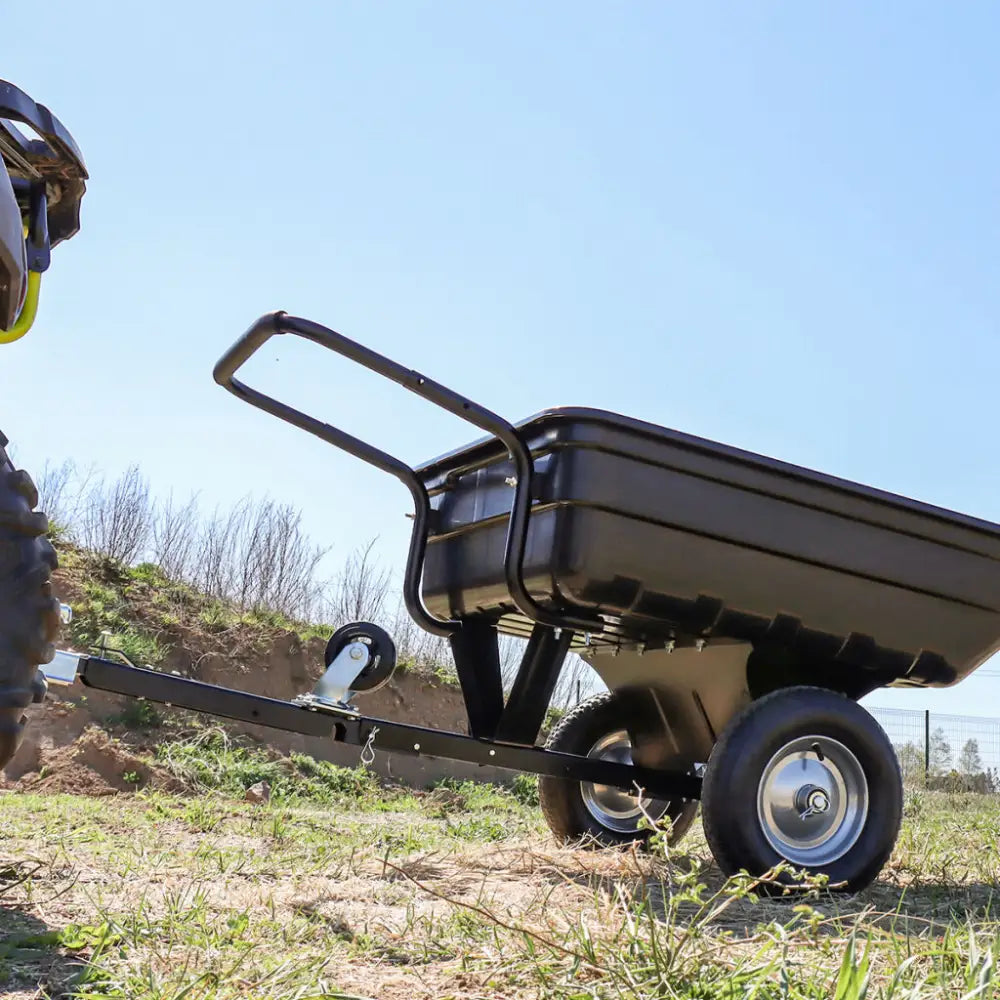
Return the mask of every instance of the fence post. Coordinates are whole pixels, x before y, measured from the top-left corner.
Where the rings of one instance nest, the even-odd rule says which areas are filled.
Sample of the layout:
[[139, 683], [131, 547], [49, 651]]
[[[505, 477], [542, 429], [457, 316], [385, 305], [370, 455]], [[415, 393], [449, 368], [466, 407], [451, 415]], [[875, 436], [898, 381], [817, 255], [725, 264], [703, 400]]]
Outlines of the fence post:
[[925, 755], [925, 787], [929, 786], [930, 756], [930, 715], [929, 710], [925, 710]]

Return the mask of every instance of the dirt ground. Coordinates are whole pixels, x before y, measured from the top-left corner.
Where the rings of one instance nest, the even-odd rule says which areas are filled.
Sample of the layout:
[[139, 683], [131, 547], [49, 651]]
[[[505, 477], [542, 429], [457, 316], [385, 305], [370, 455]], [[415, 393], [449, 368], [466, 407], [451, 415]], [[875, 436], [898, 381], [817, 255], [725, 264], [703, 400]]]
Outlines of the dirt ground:
[[99, 727], [90, 727], [71, 743], [47, 748], [37, 747], [37, 757], [31, 762], [34, 766], [15, 781], [10, 781], [7, 786], [17, 791], [101, 796], [134, 790], [137, 785], [180, 794], [186, 790], [183, 785], [164, 771], [149, 765], [139, 756]]

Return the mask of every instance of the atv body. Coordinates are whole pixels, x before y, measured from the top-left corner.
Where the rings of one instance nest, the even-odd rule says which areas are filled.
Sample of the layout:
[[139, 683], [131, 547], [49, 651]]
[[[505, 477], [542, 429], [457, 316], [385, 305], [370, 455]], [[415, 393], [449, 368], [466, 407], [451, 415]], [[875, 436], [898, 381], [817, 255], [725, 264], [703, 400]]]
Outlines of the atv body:
[[[0, 345], [21, 339], [32, 326], [36, 313], [41, 276], [49, 267], [51, 248], [78, 233], [80, 205], [88, 176], [78, 147], [66, 129], [46, 108], [9, 83], [0, 82]], [[14, 757], [26, 723], [25, 708], [45, 697], [47, 683], [39, 667], [53, 659], [60, 622], [60, 606], [52, 592], [51, 573], [57, 566], [57, 556], [47, 536], [47, 516], [35, 510], [39, 497], [29, 474], [12, 466], [5, 450], [8, 440], [0, 431], [0, 770]]]

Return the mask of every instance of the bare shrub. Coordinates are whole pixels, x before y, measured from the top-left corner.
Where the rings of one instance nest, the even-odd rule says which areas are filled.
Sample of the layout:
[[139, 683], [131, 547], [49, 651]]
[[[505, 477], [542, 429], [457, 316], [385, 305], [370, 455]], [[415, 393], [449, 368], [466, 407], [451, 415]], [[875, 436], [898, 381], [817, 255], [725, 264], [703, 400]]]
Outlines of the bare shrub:
[[293, 617], [308, 617], [317, 605], [319, 587], [316, 581], [316, 569], [327, 551], [311, 544], [301, 527], [301, 514], [289, 506], [266, 500], [252, 507], [244, 507], [244, 517], [236, 551], [238, 562], [233, 568], [238, 583], [237, 592], [232, 595], [243, 608], [272, 609]]
[[267, 499], [256, 502], [244, 498], [223, 514], [217, 510], [210, 519], [202, 523], [191, 573], [191, 582], [207, 594], [233, 603], [242, 610], [266, 610], [279, 612], [291, 618], [308, 618], [318, 606], [321, 587], [316, 578], [317, 569], [326, 551], [312, 544], [301, 528], [301, 514], [293, 508]]
[[205, 594], [221, 599], [232, 596], [234, 588], [234, 566], [237, 562], [237, 554], [239, 525], [244, 516], [246, 501], [232, 507], [227, 514], [221, 515], [217, 508], [212, 517], [201, 525], [198, 548], [198, 557], [192, 569], [192, 583]]
[[400, 595], [394, 615], [386, 625], [392, 636], [397, 649], [397, 655], [400, 661], [422, 669], [428, 667], [453, 673], [453, 662], [449, 644], [445, 638], [426, 632], [417, 625], [409, 614]]
[[109, 486], [103, 479], [93, 485], [87, 493], [80, 520], [81, 542], [90, 550], [115, 562], [127, 565], [132, 564], [144, 551], [151, 532], [153, 510], [148, 482], [142, 477], [137, 466], [132, 466]]
[[79, 537], [80, 521], [88, 486], [95, 473], [92, 467], [82, 473], [74, 461], [67, 459], [57, 466], [47, 460], [41, 472], [33, 477], [39, 494], [39, 509], [44, 510], [51, 524], [71, 540]]
[[[73, 460], [57, 465], [48, 462], [37, 482], [50, 519], [68, 539], [95, 553], [128, 566], [149, 558], [170, 579], [188, 583], [212, 597], [231, 602], [243, 610], [266, 610], [304, 621], [319, 614], [331, 597], [317, 573], [327, 550], [312, 543], [302, 528], [300, 511], [267, 498], [257, 501], [245, 497], [226, 510], [215, 509], [209, 517], [200, 512], [195, 494], [182, 504], [171, 494], [163, 501], [153, 501], [148, 483], [135, 465], [112, 483], [95, 476], [93, 469], [82, 475]], [[371, 564], [371, 546], [352, 556], [339, 578], [334, 602], [357, 617], [376, 618], [389, 591], [389, 577]]]
[[152, 559], [170, 580], [188, 580], [192, 574], [195, 549], [199, 534], [199, 519], [196, 496], [192, 496], [184, 506], [175, 505], [172, 492], [165, 502], [157, 506], [152, 531]]
[[383, 617], [385, 603], [390, 590], [391, 577], [388, 571], [381, 570], [373, 561], [372, 552], [377, 539], [373, 539], [365, 546], [359, 547], [350, 554], [343, 568], [337, 577], [330, 599], [330, 610], [334, 621], [339, 625], [355, 621], [379, 622]]
[[552, 696], [551, 704], [562, 709], [569, 709], [597, 692], [605, 690], [605, 686], [591, 665], [575, 653], [570, 653], [567, 658]]
[[51, 524], [67, 525], [69, 518], [67, 508], [75, 472], [75, 464], [70, 460], [66, 460], [59, 466], [53, 466], [47, 461], [40, 474], [34, 476], [34, 481], [39, 493], [39, 508], [45, 511]]
[[[577, 654], [572, 652], [567, 654], [551, 697], [551, 705], [563, 709], [569, 708], [604, 688], [598, 676], [591, 666]], [[527, 640], [502, 634], [499, 638], [500, 652], [501, 678], [505, 693], [509, 693], [521, 663]]]
[[508, 693], [516, 676], [527, 644], [527, 640], [517, 637], [504, 634], [499, 634], [498, 639], [502, 688]]

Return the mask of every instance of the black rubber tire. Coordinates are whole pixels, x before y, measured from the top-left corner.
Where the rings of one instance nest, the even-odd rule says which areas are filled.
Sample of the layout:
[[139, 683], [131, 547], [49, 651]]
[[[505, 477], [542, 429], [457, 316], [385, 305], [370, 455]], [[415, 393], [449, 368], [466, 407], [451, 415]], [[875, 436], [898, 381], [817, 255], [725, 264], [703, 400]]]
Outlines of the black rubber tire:
[[25, 708], [44, 699], [48, 684], [38, 667], [53, 660], [60, 623], [59, 603], [52, 594], [51, 575], [58, 565], [56, 554], [47, 537], [48, 519], [43, 513], [33, 511], [38, 501], [37, 491], [28, 474], [14, 469], [5, 451], [8, 439], [0, 432], [0, 770], [11, 760], [21, 742], [26, 721]]
[[[542, 775], [539, 780], [539, 803], [546, 822], [556, 839], [563, 843], [584, 842], [585, 846], [613, 847], [631, 844], [646, 846], [654, 833], [652, 829], [638, 829], [633, 832], [618, 831], [607, 826], [591, 813], [584, 800], [580, 781]], [[613, 692], [605, 692], [580, 703], [559, 722], [546, 741], [546, 749], [575, 754], [587, 754], [599, 739], [627, 726], [623, 711]], [[687, 833], [697, 814], [698, 802], [670, 801], [663, 815], [673, 822], [667, 843], [674, 845]]]
[[[857, 703], [840, 694], [821, 688], [799, 686], [775, 691], [754, 701], [729, 723], [713, 749], [704, 774], [701, 804], [703, 830], [716, 862], [727, 876], [743, 871], [758, 878], [784, 860], [766, 839], [758, 814], [757, 801], [759, 783], [771, 758], [787, 743], [801, 736], [818, 735], [838, 740], [856, 756], [868, 784], [868, 813], [858, 839], [845, 854], [826, 864], [810, 868], [794, 866], [795, 870], [829, 876], [829, 889], [853, 893], [871, 884], [882, 870], [896, 843], [902, 818], [903, 788], [899, 762], [889, 738], [871, 715]], [[791, 872], [784, 872], [778, 879], [777, 891], [796, 882]], [[765, 885], [762, 892], [773, 891]]]

